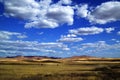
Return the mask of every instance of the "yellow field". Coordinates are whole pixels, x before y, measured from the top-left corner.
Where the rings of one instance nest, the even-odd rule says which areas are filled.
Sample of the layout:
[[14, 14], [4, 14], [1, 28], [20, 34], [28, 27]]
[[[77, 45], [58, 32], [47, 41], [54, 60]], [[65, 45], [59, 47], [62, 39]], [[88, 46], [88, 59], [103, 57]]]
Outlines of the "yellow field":
[[116, 60], [106, 60], [102, 61], [93, 60], [89, 61], [85, 60], [86, 61], [80, 60], [70, 60], [52, 59], [46, 59], [37, 61], [33, 60], [23, 60], [19, 61], [14, 59], [0, 59], [0, 80], [120, 80], [120, 62]]

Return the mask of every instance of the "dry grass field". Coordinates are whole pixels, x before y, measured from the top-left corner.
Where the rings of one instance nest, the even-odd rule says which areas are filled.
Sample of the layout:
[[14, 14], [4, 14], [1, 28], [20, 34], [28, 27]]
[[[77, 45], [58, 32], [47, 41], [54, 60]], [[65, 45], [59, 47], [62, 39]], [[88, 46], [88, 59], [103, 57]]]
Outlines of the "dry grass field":
[[41, 58], [40, 59], [36, 58], [27, 58], [23, 57], [25, 58], [0, 58], [0, 80], [120, 80], [120, 59], [108, 58], [86, 58], [76, 57], [60, 59]]

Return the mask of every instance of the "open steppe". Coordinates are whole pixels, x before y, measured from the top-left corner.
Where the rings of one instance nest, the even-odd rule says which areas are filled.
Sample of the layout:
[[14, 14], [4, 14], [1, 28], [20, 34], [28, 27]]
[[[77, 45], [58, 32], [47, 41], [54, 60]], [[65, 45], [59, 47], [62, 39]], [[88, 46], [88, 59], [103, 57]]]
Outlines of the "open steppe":
[[40, 57], [34, 56], [28, 56], [24, 57], [22, 56], [18, 56], [20, 57], [4, 58], [0, 58], [0, 80], [120, 80], [120, 58], [100, 58], [85, 56], [76, 56], [68, 58], [56, 58], [46, 57], [38, 56]]

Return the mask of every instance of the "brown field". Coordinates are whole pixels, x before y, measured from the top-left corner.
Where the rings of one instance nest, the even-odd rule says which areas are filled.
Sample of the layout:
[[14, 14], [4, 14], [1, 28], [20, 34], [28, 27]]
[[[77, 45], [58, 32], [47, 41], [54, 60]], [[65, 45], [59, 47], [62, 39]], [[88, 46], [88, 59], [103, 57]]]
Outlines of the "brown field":
[[74, 57], [61, 59], [57, 59], [37, 57], [24, 57], [6, 58], [0, 58], [0, 80], [120, 80], [120, 58], [102, 58], [86, 57], [77, 57], [78, 56]]

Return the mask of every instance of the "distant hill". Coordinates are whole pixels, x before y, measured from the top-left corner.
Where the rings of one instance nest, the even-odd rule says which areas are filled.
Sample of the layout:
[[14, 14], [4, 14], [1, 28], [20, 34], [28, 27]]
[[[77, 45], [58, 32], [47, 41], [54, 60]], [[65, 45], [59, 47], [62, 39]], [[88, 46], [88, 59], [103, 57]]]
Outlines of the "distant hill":
[[65, 58], [55, 57], [41, 56], [20, 56], [8, 57], [6, 58], [18, 61], [41, 61], [46, 60], [57, 61], [55, 60], [64, 62], [69, 61], [73, 61], [77, 60], [75, 61], [80, 60], [87, 60], [92, 59], [97, 57], [95, 57], [84, 55], [80, 56], [76, 56]]
[[27, 61], [25, 60], [29, 61], [27, 60], [34, 61], [42, 61], [44, 60], [57, 61], [55, 60], [65, 62], [67, 61], [71, 61], [69, 62], [74, 61], [108, 61], [108, 60], [112, 61], [119, 60], [120, 62], [120, 58], [103, 58], [90, 56], [84, 55], [80, 55], [82, 56], [74, 56], [66, 58], [55, 57], [41, 56], [17, 56], [11, 57], [7, 57], [5, 58], [19, 61]]
[[[37, 59], [46, 58], [57, 59], [61, 59], [61, 57], [54, 57], [42, 56], [13, 56], [11, 57], [5, 57], [8, 58], [30, 58]], [[80, 55], [82, 56], [77, 56], [67, 57], [72, 59], [79, 58], [98, 58], [96, 57], [84, 55]]]
[[98, 58], [96, 57], [84, 55], [80, 55], [82, 56], [77, 56], [69, 57], [73, 59], [78, 58]]
[[12, 57], [5, 57], [7, 58], [11, 58], [24, 59], [38, 59], [36, 60], [43, 59], [60, 59], [60, 57], [54, 57], [42, 56], [16, 56]]

